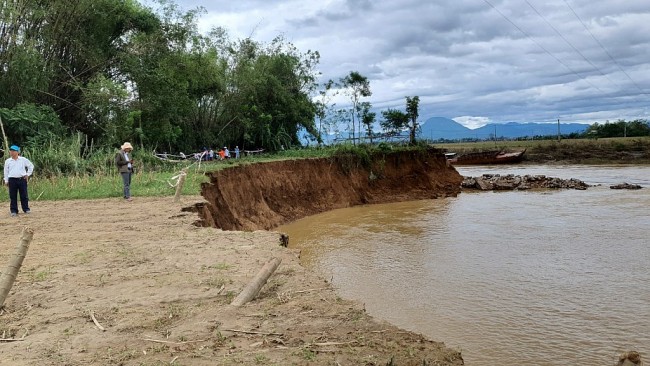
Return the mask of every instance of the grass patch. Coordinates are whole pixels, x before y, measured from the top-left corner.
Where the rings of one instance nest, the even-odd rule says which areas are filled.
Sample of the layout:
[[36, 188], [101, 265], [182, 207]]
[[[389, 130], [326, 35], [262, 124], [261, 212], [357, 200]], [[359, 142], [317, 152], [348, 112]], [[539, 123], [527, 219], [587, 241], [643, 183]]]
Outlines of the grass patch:
[[51, 268], [47, 268], [42, 270], [37, 271], [35, 270], [29, 273], [29, 275], [31, 282], [41, 282], [46, 280], [51, 276], [52, 272]]
[[[122, 197], [122, 181], [120, 176], [116, 173], [109, 175], [75, 176], [58, 176], [46, 178], [35, 177], [29, 181], [29, 195], [31, 201], [46, 200], [98, 199], [103, 198]], [[132, 195], [136, 197], [171, 196], [175, 195], [175, 188], [170, 186], [171, 178], [179, 173], [175, 172], [159, 172], [137, 173], [132, 176], [131, 191]], [[182, 195], [199, 195], [201, 183], [208, 182], [208, 178], [205, 174], [206, 170], [194, 171], [189, 171], [182, 191]], [[0, 201], [8, 202], [8, 195], [0, 195]]]

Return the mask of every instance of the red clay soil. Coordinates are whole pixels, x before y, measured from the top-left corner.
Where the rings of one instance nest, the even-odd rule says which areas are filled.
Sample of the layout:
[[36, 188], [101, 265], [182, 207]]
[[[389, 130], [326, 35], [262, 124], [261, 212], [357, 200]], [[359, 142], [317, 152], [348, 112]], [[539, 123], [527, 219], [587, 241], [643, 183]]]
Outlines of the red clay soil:
[[401, 152], [374, 156], [372, 164], [365, 164], [357, 156], [311, 159], [292, 160], [253, 164], [211, 173], [210, 182], [202, 185], [202, 194], [208, 203], [199, 205], [200, 226], [215, 227], [227, 230], [249, 231], [262, 229], [267, 230], [300, 218], [334, 209], [366, 204], [383, 203], [454, 196], [459, 193], [462, 176], [452, 167], [447, 166], [444, 156], [435, 150]]

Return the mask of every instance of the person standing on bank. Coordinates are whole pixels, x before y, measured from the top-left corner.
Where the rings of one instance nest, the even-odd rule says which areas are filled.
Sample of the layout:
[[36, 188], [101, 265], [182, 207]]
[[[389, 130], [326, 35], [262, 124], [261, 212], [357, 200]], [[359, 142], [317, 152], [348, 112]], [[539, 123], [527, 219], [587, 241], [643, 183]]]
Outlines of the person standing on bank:
[[115, 162], [119, 172], [121, 175], [123, 183], [123, 193], [125, 201], [132, 201], [130, 190], [131, 179], [133, 172], [133, 160], [131, 156], [131, 153], [133, 149], [132, 145], [128, 142], [126, 142], [121, 146], [121, 150], [116, 154], [115, 158]]
[[8, 187], [10, 199], [10, 210], [12, 218], [18, 216], [17, 195], [20, 194], [21, 208], [26, 215], [30, 213], [28, 198], [28, 181], [33, 172], [34, 166], [31, 161], [24, 157], [20, 156], [20, 148], [14, 144], [10, 148], [10, 157], [5, 161], [4, 168], [4, 182]]

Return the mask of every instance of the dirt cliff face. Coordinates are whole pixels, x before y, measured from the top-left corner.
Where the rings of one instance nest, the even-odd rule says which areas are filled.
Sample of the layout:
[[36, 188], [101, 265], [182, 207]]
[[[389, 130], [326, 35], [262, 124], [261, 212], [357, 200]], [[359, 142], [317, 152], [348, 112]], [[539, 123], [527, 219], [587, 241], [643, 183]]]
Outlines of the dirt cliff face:
[[447, 166], [444, 156], [435, 150], [427, 151], [413, 151], [376, 155], [371, 158], [372, 162], [366, 162], [354, 155], [329, 158], [292, 160], [245, 165], [210, 173], [210, 183], [202, 184], [202, 194], [209, 203], [199, 206], [200, 225], [220, 228], [226, 230], [240, 230], [249, 231], [261, 229], [267, 230], [303, 217], [330, 210], [364, 204], [383, 203], [454, 196], [459, 193], [462, 176], [452, 167]]

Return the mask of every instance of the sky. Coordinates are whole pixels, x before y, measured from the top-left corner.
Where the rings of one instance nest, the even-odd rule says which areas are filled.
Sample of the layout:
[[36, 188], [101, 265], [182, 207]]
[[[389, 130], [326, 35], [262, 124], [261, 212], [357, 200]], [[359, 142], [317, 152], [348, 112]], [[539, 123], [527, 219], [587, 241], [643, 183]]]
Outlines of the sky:
[[[320, 53], [321, 81], [338, 80], [355, 70], [369, 79], [372, 96], [365, 99], [378, 110], [393, 108], [404, 109], [406, 96], [420, 96], [420, 121], [434, 116], [451, 118], [468, 127], [475, 128], [490, 123], [523, 122], [572, 122], [587, 123], [650, 118], [650, 0], [599, 1], [589, 0], [402, 0], [398, 1], [344, 0], [175, 0], [184, 11], [202, 7], [206, 10], [199, 18], [199, 30], [206, 33], [213, 27], [224, 27], [233, 39], [250, 37], [256, 41], [268, 42], [280, 34], [303, 52], [314, 50]], [[335, 102], [342, 108], [349, 104], [349, 99], [341, 96]]]

